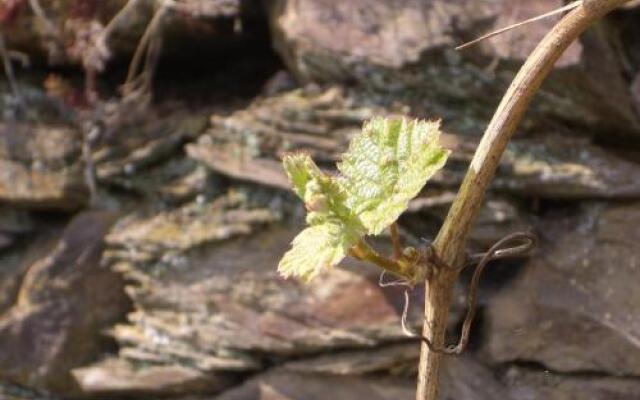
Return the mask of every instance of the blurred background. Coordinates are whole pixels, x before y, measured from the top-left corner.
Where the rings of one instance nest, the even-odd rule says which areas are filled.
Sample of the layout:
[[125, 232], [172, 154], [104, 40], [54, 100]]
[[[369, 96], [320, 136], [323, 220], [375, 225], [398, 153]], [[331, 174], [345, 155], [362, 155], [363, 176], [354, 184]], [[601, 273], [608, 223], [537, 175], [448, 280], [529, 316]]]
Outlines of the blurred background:
[[[482, 133], [507, 86], [528, 54], [559, 17], [549, 18], [456, 52], [453, 47], [485, 33], [565, 5], [558, 0], [1, 0], [0, 5], [0, 114], [0, 398], [13, 400], [70, 398], [208, 400], [413, 399], [419, 344], [401, 333], [402, 289], [378, 287], [378, 270], [349, 260], [307, 285], [278, 277], [275, 266], [304, 222], [304, 206], [290, 191], [279, 161], [285, 151], [305, 149], [324, 167], [331, 168], [364, 120], [375, 115], [399, 115], [442, 120], [444, 145], [454, 151], [446, 167], [427, 186], [399, 221], [404, 243], [419, 244], [434, 237], [450, 205]], [[469, 348], [463, 356], [446, 358], [441, 398], [455, 400], [524, 399], [640, 399], [640, 83], [640, 6], [631, 3], [603, 19], [568, 49], [543, 85], [505, 154], [469, 243], [469, 251], [482, 251], [510, 232], [531, 229], [540, 236], [539, 246], [530, 257], [493, 263], [482, 278], [479, 309]], [[464, 271], [450, 316], [449, 341], [457, 341], [470, 271]], [[420, 287], [412, 293], [410, 320], [419, 328], [424, 298]], [[382, 251], [389, 250], [386, 237], [372, 242]]]

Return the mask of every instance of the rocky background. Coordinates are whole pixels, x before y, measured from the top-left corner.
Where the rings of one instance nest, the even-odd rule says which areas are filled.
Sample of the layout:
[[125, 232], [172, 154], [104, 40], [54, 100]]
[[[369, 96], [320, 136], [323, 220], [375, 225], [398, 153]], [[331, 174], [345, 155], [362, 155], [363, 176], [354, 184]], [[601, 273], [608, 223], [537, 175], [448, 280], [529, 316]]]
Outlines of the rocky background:
[[[445, 145], [453, 150], [450, 161], [399, 221], [406, 242], [416, 243], [434, 236], [452, 200], [479, 139], [503, 92], [532, 48], [557, 19], [552, 18], [493, 38], [462, 52], [452, 47], [489, 31], [562, 6], [560, 0], [185, 0], [172, 2], [156, 0], [3, 0], [0, 4], [0, 51], [7, 62], [0, 88], [0, 399], [137, 399], [212, 400], [413, 399], [419, 343], [404, 336], [399, 325], [403, 299], [401, 289], [379, 287], [377, 270], [350, 260], [307, 285], [277, 277], [275, 265], [303, 223], [304, 209], [289, 190], [278, 160], [284, 151], [306, 149], [321, 164], [329, 168], [365, 119], [383, 113], [443, 119]], [[480, 310], [470, 348], [462, 357], [447, 357], [442, 398], [451, 400], [528, 399], [640, 399], [640, 85], [640, 7], [631, 3], [594, 27], [567, 51], [544, 84], [505, 156], [472, 237], [469, 250], [483, 250], [508, 233], [530, 228], [541, 237], [537, 251], [527, 259], [494, 262], [482, 278]], [[450, 320], [450, 341], [456, 340], [464, 308], [464, 278]], [[412, 293], [411, 323], [421, 326], [422, 293]]]

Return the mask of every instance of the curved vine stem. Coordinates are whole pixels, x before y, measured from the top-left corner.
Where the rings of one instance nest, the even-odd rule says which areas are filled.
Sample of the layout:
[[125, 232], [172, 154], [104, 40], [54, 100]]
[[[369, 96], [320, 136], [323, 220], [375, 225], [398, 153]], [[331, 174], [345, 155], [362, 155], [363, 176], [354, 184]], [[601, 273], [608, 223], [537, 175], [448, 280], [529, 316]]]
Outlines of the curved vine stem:
[[[481, 140], [454, 202], [434, 243], [435, 252], [445, 263], [455, 267], [460, 267], [464, 261], [466, 239], [480, 208], [485, 192], [492, 179], [502, 154], [537, 90], [565, 49], [586, 29], [605, 14], [623, 4], [629, 0], [583, 0], [582, 4], [571, 11], [546, 35], [530, 55], [514, 79], [499, 105]], [[436, 267], [430, 279], [426, 284], [425, 303], [425, 321], [422, 335], [437, 347], [444, 347], [444, 338], [453, 286], [458, 276], [460, 268], [445, 269]], [[430, 350], [428, 344], [422, 343], [418, 377], [417, 400], [437, 400], [440, 369], [442, 354]]]

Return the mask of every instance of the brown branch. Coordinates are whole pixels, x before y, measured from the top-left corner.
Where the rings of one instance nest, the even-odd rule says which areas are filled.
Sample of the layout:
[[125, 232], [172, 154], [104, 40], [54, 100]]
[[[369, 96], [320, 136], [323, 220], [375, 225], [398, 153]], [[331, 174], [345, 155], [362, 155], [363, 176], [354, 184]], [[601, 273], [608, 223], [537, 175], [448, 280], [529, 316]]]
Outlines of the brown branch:
[[0, 57], [2, 60], [4, 71], [11, 91], [16, 101], [21, 102], [21, 96], [20, 89], [17, 83], [14, 72], [11, 60], [11, 56], [9, 51], [6, 45], [3, 34], [0, 32]]
[[55, 38], [59, 38], [58, 30], [53, 23], [49, 20], [44, 11], [38, 0], [29, 0], [29, 4], [33, 12], [43, 25], [46, 32], [48, 34]]
[[42, 31], [41, 33], [45, 45], [48, 49], [50, 59], [54, 59], [59, 61], [59, 57], [64, 57], [65, 52], [64, 49], [64, 41], [62, 37], [62, 33], [56, 26], [47, 16], [44, 10], [38, 0], [29, 0], [30, 7], [33, 13], [40, 23]]
[[390, 234], [393, 247], [393, 259], [398, 261], [402, 255], [402, 244], [401, 240], [398, 226], [397, 222], [393, 222], [390, 227]]
[[[608, 12], [627, 2], [629, 0], [588, 0], [585, 4], [576, 8], [564, 17], [542, 40], [531, 54], [516, 76], [503, 98], [485, 132], [472, 161], [456, 198], [434, 243], [435, 251], [446, 264], [456, 267], [452, 269], [436, 268], [427, 284], [425, 296], [425, 322], [422, 335], [439, 348], [443, 346], [444, 336], [453, 288], [464, 260], [464, 250], [467, 237], [480, 208], [486, 190], [491, 181], [503, 152], [534, 95], [565, 49], [585, 30], [594, 22]], [[423, 343], [421, 349], [421, 354], [418, 377], [417, 400], [437, 400], [440, 367], [442, 354], [430, 351], [429, 346]]]
[[156, 66], [146, 63], [142, 68], [143, 56], [148, 62], [150, 58], [156, 58], [148, 54], [157, 50], [157, 43], [154, 44], [154, 37], [161, 34], [159, 30], [165, 15], [169, 9], [168, 4], [172, 4], [165, 0], [160, 5], [147, 26], [138, 44], [129, 67], [126, 79], [123, 85], [123, 91], [125, 95], [129, 94], [134, 91], [135, 87], [136, 75], [139, 71], [142, 76], [142, 90], [148, 90], [150, 71]]
[[369, 262], [381, 268], [385, 271], [405, 281], [407, 286], [413, 287], [418, 283], [425, 279], [426, 270], [418, 263], [417, 253], [415, 258], [407, 257], [403, 256], [398, 260], [386, 257], [380, 254], [367, 244], [365, 240], [361, 240], [349, 250], [349, 254], [355, 258], [360, 260]]
[[455, 50], [461, 50], [471, 46], [482, 41], [506, 32], [541, 20], [558, 14], [564, 12], [568, 11], [576, 7], [580, 6], [583, 0], [578, 0], [559, 8], [551, 11], [508, 26], [491, 32], [456, 47], [455, 46]]
[[141, 0], [128, 0], [126, 4], [111, 18], [101, 33], [100, 39], [105, 46], [113, 32], [124, 27], [126, 27], [132, 23], [131, 19], [137, 15], [137, 8], [141, 5]]

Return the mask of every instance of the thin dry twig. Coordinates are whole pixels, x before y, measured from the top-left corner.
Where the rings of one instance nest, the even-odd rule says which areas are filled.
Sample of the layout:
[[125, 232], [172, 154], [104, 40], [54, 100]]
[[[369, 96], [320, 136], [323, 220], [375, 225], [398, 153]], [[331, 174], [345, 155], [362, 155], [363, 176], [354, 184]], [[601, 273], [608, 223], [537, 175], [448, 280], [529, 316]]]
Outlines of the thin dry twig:
[[[144, 91], [149, 89], [151, 77], [155, 68], [155, 63], [148, 63], [153, 60], [157, 60], [157, 54], [160, 45], [158, 36], [159, 34], [158, 30], [166, 13], [170, 8], [167, 2], [163, 2], [160, 6], [147, 26], [142, 36], [134, 53], [123, 88], [123, 93], [126, 95], [138, 90]], [[142, 66], [143, 55], [145, 58], [144, 68]], [[141, 71], [139, 75], [137, 71]]]
[[100, 133], [100, 129], [97, 125], [88, 123], [89, 125], [85, 129], [82, 146], [82, 155], [85, 162], [84, 178], [89, 190], [90, 200], [91, 204], [95, 203], [97, 199], [97, 183], [95, 167], [92, 155], [92, 151], [95, 143], [99, 137]]
[[135, 10], [138, 5], [141, 4], [141, 0], [129, 0], [110, 20], [104, 28], [101, 34], [101, 39], [105, 45], [112, 33], [121, 27], [126, 26], [127, 18], [135, 14]]
[[37, 18], [39, 18], [47, 31], [54, 36], [58, 35], [57, 34], [57, 30], [54, 24], [49, 20], [44, 11], [38, 0], [29, 0], [30, 7]]
[[54, 59], [57, 59], [63, 57], [64, 51], [64, 44], [59, 30], [51, 20], [47, 16], [44, 10], [38, 0], [29, 0], [29, 4], [32, 11], [36, 17], [40, 22], [43, 29], [43, 39], [49, 51], [49, 56]]
[[21, 94], [20, 89], [17, 83], [11, 60], [11, 55], [6, 46], [3, 34], [0, 31], [0, 56], [2, 59], [4, 69], [10, 89], [13, 95], [18, 102], [20, 102], [22, 97]]
[[570, 10], [578, 6], [582, 3], [582, 0], [578, 0], [569, 4], [554, 10], [546, 13], [508, 26], [491, 32], [475, 39], [471, 41], [465, 43], [456, 47], [455, 46], [455, 50], [461, 50], [471, 46], [479, 42], [506, 32], [523, 26]]

